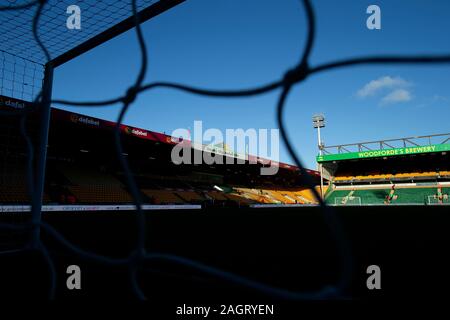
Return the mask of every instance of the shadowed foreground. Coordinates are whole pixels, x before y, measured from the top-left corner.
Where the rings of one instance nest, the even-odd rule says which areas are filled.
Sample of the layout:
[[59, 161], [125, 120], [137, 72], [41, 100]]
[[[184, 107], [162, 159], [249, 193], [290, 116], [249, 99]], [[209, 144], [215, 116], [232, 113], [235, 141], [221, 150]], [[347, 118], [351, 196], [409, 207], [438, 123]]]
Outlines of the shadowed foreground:
[[[174, 210], [147, 212], [147, 252], [160, 252], [180, 255], [272, 285], [288, 289], [305, 291], [317, 289], [335, 283], [339, 276], [338, 259], [333, 240], [324, 224], [319, 207], [299, 208]], [[335, 207], [350, 242], [354, 257], [353, 279], [344, 298], [364, 299], [369, 298], [430, 297], [439, 296], [439, 289], [447, 287], [450, 283], [446, 275], [450, 266], [447, 258], [450, 235], [449, 206], [422, 207]], [[278, 300], [251, 289], [247, 289], [172, 262], [154, 260], [139, 270], [139, 284], [148, 298], [178, 303], [248, 303], [252, 302], [265, 303]], [[56, 242], [43, 230], [43, 240], [56, 264], [57, 280], [56, 299], [124, 299], [134, 299], [126, 268], [108, 266], [80, 259]], [[105, 213], [89, 212], [69, 213], [46, 213], [44, 219], [58, 230], [70, 241], [88, 251], [115, 257], [126, 257], [135, 246], [136, 240], [135, 214], [128, 212], [113, 212]], [[0, 291], [3, 298], [23, 299], [35, 297], [47, 298], [49, 274], [43, 258], [33, 252], [26, 252], [0, 257]], [[66, 287], [66, 267], [73, 264], [79, 265], [82, 273], [82, 289], [69, 291]], [[366, 268], [373, 264], [381, 267], [381, 290], [369, 291], [366, 286]], [[1, 232], [1, 243], [4, 249], [18, 247], [24, 242], [24, 235]], [[18, 223], [25, 220], [24, 215], [1, 214], [0, 221]]]

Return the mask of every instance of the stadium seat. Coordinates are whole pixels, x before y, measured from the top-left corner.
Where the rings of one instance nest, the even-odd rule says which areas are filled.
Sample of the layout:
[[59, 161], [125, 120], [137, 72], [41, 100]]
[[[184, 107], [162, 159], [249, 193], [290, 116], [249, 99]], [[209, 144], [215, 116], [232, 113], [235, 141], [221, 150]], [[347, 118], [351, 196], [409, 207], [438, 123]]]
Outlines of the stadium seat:
[[182, 204], [186, 202], [184, 201], [172, 191], [170, 190], [161, 190], [147, 189], [143, 189], [142, 192], [148, 197], [153, 200], [157, 204]]
[[257, 201], [250, 199], [238, 194], [234, 193], [228, 193], [224, 195], [226, 196], [225, 197], [232, 201], [240, 205], [242, 204], [247, 205], [253, 204], [258, 202]]
[[177, 189], [176, 194], [180, 196], [180, 197], [188, 202], [194, 202], [194, 203], [206, 201], [207, 200], [206, 198], [195, 191], [178, 191]]
[[[29, 204], [31, 200], [27, 188], [26, 184], [26, 180], [23, 168], [18, 166], [12, 165], [7, 173], [2, 174], [0, 182], [0, 203], [7, 204]], [[43, 201], [44, 203], [48, 203], [52, 201], [51, 200], [47, 193], [44, 190]]]
[[228, 199], [227, 199], [223, 193], [215, 191], [211, 191], [207, 193], [210, 197], [214, 199], [214, 200], [225, 201], [230, 200]]
[[90, 185], [88, 186], [69, 186], [68, 189], [76, 198], [76, 203], [87, 203], [85, 204], [94, 203], [132, 203], [133, 201], [132, 197], [121, 187], [112, 185], [109, 186], [105, 185]]

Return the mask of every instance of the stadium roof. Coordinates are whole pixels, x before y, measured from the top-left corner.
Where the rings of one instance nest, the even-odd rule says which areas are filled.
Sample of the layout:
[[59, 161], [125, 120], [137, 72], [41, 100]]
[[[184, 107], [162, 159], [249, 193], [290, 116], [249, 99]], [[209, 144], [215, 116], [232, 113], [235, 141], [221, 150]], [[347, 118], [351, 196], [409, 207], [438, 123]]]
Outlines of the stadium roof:
[[422, 136], [408, 137], [396, 139], [382, 140], [332, 146], [322, 148], [323, 154], [317, 156], [317, 163], [325, 162], [357, 159], [380, 158], [418, 154], [446, 152], [450, 150], [450, 133], [440, 134]]
[[[71, 112], [56, 108], [52, 108], [52, 120], [58, 120], [54, 123], [60, 126], [69, 123], [77, 125], [80, 129], [85, 128], [104, 130], [111, 130], [116, 126], [115, 122], [105, 120], [77, 113]], [[141, 140], [151, 141], [171, 146], [181, 142], [180, 138], [161, 133], [123, 124], [120, 127], [121, 132], [128, 136], [140, 139]], [[27, 107], [27, 102], [12, 98], [6, 97], [0, 95], [0, 108], [9, 108], [22, 109]], [[271, 164], [287, 170], [295, 171], [299, 170], [296, 166], [280, 162], [270, 160]], [[246, 155], [246, 161], [262, 164], [267, 164], [269, 160], [264, 158], [251, 155]], [[198, 150], [201, 149], [205, 152], [211, 152], [211, 149], [203, 145], [194, 144], [188, 140], [184, 140], [183, 142]], [[236, 154], [231, 154], [218, 149], [212, 151], [214, 152], [229, 157], [236, 158]], [[308, 173], [314, 176], [318, 176], [319, 175], [318, 171], [306, 169]]]
[[[182, 141], [179, 137], [175, 137], [165, 134], [127, 125], [123, 124], [120, 127], [121, 132], [126, 135], [141, 139], [169, 145], [174, 145], [180, 142], [186, 143], [198, 151], [201, 147], [204, 152], [211, 152], [211, 150], [204, 145], [200, 146], [197, 144], [194, 145], [191, 141], [187, 140]], [[53, 108], [52, 111], [52, 119], [56, 119], [59, 122], [65, 123], [70, 122], [83, 126], [102, 129], [113, 129], [117, 123], [81, 114], [66, 111], [61, 109]], [[246, 155], [246, 160], [255, 162], [256, 163], [267, 164], [269, 160], [266, 159], [261, 157], [250, 155]], [[292, 170], [299, 170], [296, 166], [280, 162], [270, 160], [273, 165], [277, 165], [281, 168]], [[236, 155], [226, 153], [218, 148], [212, 150], [217, 154], [222, 154], [225, 156], [231, 157], [237, 159]], [[307, 172], [314, 175], [318, 174], [315, 170], [307, 170]]]

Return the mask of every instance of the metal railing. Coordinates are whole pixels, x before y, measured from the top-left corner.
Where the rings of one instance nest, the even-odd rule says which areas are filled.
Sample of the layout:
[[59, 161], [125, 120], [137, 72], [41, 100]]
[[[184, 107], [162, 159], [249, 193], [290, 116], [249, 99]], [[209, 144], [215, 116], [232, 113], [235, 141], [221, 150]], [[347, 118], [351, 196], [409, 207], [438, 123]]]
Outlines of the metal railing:
[[400, 148], [405, 148], [409, 146], [422, 146], [438, 144], [444, 144], [450, 142], [450, 133], [443, 134], [439, 134], [420, 136], [399, 138], [395, 139], [388, 139], [355, 143], [337, 145], [329, 146], [321, 146], [322, 151], [326, 154], [336, 154], [367, 151]]

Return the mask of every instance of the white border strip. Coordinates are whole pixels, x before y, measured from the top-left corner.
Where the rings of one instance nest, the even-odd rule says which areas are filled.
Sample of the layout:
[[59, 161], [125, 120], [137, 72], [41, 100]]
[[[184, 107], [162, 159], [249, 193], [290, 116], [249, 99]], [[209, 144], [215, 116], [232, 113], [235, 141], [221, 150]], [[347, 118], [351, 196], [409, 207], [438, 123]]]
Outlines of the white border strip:
[[[42, 205], [42, 212], [73, 212], [96, 211], [132, 211], [137, 208], [133, 205]], [[142, 205], [142, 210], [167, 210], [190, 209], [201, 209], [201, 205]], [[0, 208], [0, 212], [31, 212], [31, 205], [2, 205]]]

